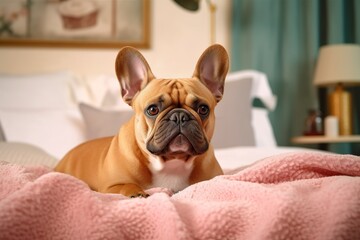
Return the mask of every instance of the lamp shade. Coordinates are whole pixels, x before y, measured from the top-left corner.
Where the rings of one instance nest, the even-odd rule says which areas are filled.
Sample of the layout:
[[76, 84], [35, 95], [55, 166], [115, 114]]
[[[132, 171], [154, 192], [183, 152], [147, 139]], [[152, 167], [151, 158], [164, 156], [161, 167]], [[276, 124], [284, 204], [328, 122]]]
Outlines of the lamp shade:
[[320, 48], [319, 54], [315, 71], [314, 78], [314, 85], [332, 85], [342, 83], [347, 85], [351, 85], [360, 84], [360, 45], [350, 44], [340, 44], [338, 45], [328, 45]]

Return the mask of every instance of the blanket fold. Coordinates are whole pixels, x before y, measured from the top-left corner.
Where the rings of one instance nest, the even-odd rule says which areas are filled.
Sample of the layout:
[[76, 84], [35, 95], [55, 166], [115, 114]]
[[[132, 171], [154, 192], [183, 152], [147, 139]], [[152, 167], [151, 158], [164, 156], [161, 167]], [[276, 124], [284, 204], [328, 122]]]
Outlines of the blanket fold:
[[284, 154], [267, 158], [233, 174], [220, 176], [188, 187], [182, 191], [172, 195], [165, 189], [151, 189], [149, 198], [129, 199], [121, 195], [113, 194], [103, 194], [91, 191], [85, 183], [71, 176], [55, 172], [43, 167], [27, 167], [10, 164], [0, 163], [0, 239], [360, 239], [360, 156], [308, 152]]

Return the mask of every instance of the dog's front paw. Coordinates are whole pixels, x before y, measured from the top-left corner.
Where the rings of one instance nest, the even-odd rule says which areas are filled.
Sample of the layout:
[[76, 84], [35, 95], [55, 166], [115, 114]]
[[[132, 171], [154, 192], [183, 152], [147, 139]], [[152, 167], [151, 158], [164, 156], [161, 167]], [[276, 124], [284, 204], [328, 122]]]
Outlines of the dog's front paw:
[[131, 198], [146, 198], [150, 196], [149, 194], [148, 194], [141, 188], [137, 185], [135, 184], [125, 184], [121, 190], [120, 193]]
[[150, 196], [150, 195], [144, 192], [142, 193], [137, 193], [130, 196], [130, 198], [146, 198]]
[[139, 186], [135, 184], [129, 183], [131, 184], [120, 184], [114, 185], [110, 187], [106, 188], [107, 189], [103, 192], [110, 193], [116, 193], [121, 194], [128, 197], [133, 198], [145, 198], [149, 196], [149, 194], [145, 193], [143, 189]]

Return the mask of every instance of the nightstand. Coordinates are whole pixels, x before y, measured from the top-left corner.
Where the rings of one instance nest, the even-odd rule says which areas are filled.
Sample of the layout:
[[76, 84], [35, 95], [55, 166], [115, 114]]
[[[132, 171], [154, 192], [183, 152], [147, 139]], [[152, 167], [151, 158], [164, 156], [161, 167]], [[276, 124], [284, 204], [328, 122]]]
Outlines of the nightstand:
[[292, 138], [292, 143], [299, 144], [312, 144], [331, 143], [349, 143], [360, 142], [360, 135], [349, 135], [345, 136], [346, 135], [342, 136], [333, 137], [321, 136], [301, 136]]
[[336, 137], [318, 136], [300, 136], [292, 138], [292, 143], [297, 144], [317, 144], [319, 145], [319, 149], [324, 150], [328, 150], [328, 144], [339, 143], [360, 143], [360, 135], [341, 135]]

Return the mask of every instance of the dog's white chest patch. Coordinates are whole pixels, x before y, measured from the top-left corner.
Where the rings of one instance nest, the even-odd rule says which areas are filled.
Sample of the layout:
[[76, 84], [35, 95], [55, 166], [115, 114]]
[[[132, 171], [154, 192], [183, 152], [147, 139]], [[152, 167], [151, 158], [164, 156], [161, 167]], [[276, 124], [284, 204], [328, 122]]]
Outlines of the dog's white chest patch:
[[192, 163], [186, 162], [182, 160], [175, 160], [177, 159], [168, 161], [162, 163], [162, 167], [160, 168], [155, 167], [151, 168], [152, 176], [152, 183], [151, 187], [161, 187], [170, 189], [174, 192], [177, 192], [189, 186], [189, 177], [192, 171], [193, 167]]

